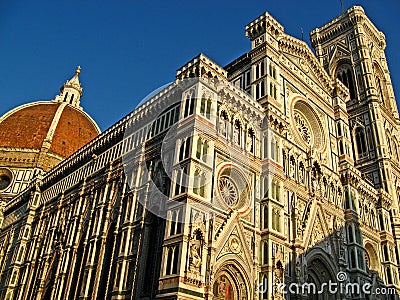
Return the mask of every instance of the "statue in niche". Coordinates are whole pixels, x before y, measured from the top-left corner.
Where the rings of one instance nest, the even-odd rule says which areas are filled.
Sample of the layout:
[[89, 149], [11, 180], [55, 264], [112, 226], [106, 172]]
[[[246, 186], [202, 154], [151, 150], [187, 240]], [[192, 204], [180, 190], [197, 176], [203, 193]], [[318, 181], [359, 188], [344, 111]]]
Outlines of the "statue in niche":
[[291, 159], [290, 162], [290, 175], [293, 179], [295, 176], [295, 164], [294, 160]]
[[238, 144], [239, 144], [239, 130], [235, 125], [233, 135], [233, 141]]
[[303, 232], [304, 230], [303, 226], [303, 222], [300, 214], [298, 215], [297, 215], [296, 219], [297, 223], [296, 226], [297, 236], [300, 240], [303, 236]]
[[199, 271], [200, 265], [201, 267], [202, 253], [202, 235], [201, 231], [196, 231], [194, 238], [192, 239], [190, 243], [189, 254], [189, 269], [192, 271]]
[[337, 232], [338, 243], [339, 253], [339, 258], [344, 258], [345, 251], [344, 246], [344, 241], [343, 230], [341, 229], [340, 228]]
[[318, 190], [318, 182], [316, 177], [314, 176], [312, 176], [312, 191], [315, 192]]
[[224, 117], [220, 117], [219, 122], [219, 131], [221, 135], [225, 137], [227, 136], [227, 132], [226, 123], [224, 119], [222, 118]]
[[196, 211], [193, 217], [193, 218], [192, 222], [195, 223], [201, 223], [203, 220], [203, 216], [200, 212]]
[[190, 265], [197, 269], [199, 268], [201, 264], [200, 247], [197, 243], [193, 243], [190, 247]]
[[300, 259], [301, 258], [297, 258], [295, 268], [296, 280], [299, 284], [302, 280], [302, 265]]
[[324, 181], [321, 185], [321, 194], [324, 198], [325, 196], [326, 187]]
[[253, 146], [253, 135], [249, 132], [247, 136], [247, 146], [246, 144], [247, 151], [252, 152], [253, 152], [254, 147]]
[[302, 166], [299, 171], [299, 182], [302, 184], [304, 184], [304, 169]]

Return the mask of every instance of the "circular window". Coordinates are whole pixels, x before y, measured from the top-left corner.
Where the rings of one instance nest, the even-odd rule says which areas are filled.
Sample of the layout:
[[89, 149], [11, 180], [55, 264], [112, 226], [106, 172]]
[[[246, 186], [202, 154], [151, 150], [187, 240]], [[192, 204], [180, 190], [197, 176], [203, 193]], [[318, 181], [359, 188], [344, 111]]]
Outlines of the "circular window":
[[295, 111], [294, 116], [295, 124], [297, 128], [299, 134], [303, 141], [309, 146], [312, 144], [312, 136], [310, 126], [304, 117], [297, 111]]
[[319, 118], [314, 110], [309, 104], [302, 100], [298, 100], [294, 105], [292, 109], [292, 125], [295, 132], [295, 138], [300, 144], [305, 146], [316, 151], [320, 151], [324, 149], [325, 145], [325, 137], [323, 127], [321, 122]]
[[230, 164], [223, 167], [217, 178], [216, 186], [220, 201], [220, 203], [224, 209], [228, 208], [237, 210], [242, 213], [246, 212], [249, 207], [251, 198], [250, 186], [249, 185], [245, 174], [235, 166]]
[[238, 200], [238, 192], [237, 188], [233, 182], [228, 178], [229, 177], [224, 176], [219, 179], [219, 180], [218, 184], [221, 197], [226, 204], [231, 207], [237, 204]]
[[0, 168], [0, 190], [4, 190], [5, 189], [11, 184], [12, 178], [12, 174], [10, 170], [4, 168]]

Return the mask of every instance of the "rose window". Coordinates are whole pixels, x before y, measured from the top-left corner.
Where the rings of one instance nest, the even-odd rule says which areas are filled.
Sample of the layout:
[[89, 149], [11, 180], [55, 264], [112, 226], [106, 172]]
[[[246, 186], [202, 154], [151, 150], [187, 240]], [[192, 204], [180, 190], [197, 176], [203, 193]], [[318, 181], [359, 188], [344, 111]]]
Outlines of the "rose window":
[[306, 100], [300, 100], [295, 102], [293, 107], [292, 114], [292, 125], [294, 137], [298, 143], [309, 148], [311, 148], [315, 151], [323, 151], [326, 144], [326, 140], [325, 135], [324, 128], [327, 128], [326, 123], [321, 122], [321, 120], [315, 109], [312, 108], [309, 103], [306, 102]]
[[238, 192], [236, 187], [230, 179], [226, 177], [221, 177], [219, 180], [218, 185], [221, 197], [226, 204], [231, 207], [238, 203]]
[[299, 133], [299, 134], [303, 141], [310, 145], [311, 141], [311, 132], [306, 120], [298, 113], [297, 112], [294, 114], [294, 118], [296, 125], [296, 127]]

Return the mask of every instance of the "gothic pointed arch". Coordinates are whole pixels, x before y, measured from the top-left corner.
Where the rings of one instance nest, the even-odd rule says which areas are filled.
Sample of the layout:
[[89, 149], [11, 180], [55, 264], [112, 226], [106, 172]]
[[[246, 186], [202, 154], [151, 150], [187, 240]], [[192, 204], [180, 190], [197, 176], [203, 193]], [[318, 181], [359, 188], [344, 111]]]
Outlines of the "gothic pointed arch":
[[[333, 260], [324, 252], [316, 249], [312, 249], [306, 256], [306, 260], [307, 264], [306, 269], [306, 282], [314, 284], [316, 288], [316, 292], [322, 290], [324, 284], [331, 282], [336, 282], [337, 266], [335, 266]], [[336, 299], [335, 295], [331, 295], [328, 293], [324, 293], [321, 295], [314, 293], [307, 299], [317, 300], [322, 299], [327, 300]]]
[[363, 127], [359, 126], [357, 126], [354, 130], [354, 139], [356, 143], [356, 149], [357, 157], [358, 159], [363, 158], [366, 154], [367, 156], [367, 141], [365, 131]]
[[379, 101], [384, 105], [389, 108], [391, 108], [391, 107], [388, 95], [387, 86], [387, 82], [385, 78], [384, 73], [382, 69], [376, 61], [373, 64], [373, 69], [375, 81], [375, 86], [378, 98]]
[[365, 247], [364, 245], [365, 253], [365, 263], [368, 270], [374, 271], [378, 271], [380, 267], [380, 264], [378, 256], [374, 246], [369, 242], [366, 242]]
[[350, 61], [348, 60], [343, 60], [339, 61], [335, 70], [334, 73], [335, 78], [339, 79], [349, 90], [350, 94], [350, 98], [351, 100], [355, 99], [357, 94], [356, 91], [356, 86], [354, 78], [355, 78], [354, 73], [354, 71]]
[[212, 285], [213, 293], [213, 300], [246, 300], [252, 298], [252, 292], [249, 286], [249, 279], [245, 272], [238, 262], [234, 260], [229, 260], [224, 263], [216, 272], [214, 277], [214, 281]]

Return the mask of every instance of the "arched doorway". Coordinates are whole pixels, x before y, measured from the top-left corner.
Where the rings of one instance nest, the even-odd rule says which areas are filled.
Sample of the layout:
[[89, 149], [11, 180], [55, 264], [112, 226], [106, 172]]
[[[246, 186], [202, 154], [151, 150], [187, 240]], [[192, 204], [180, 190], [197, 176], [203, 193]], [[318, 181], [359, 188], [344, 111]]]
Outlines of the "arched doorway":
[[241, 272], [233, 263], [229, 263], [221, 267], [214, 277], [213, 290], [213, 300], [247, 300], [249, 296], [248, 285]]
[[[315, 285], [315, 292], [310, 292], [307, 299], [314, 300], [331, 300], [336, 299], [337, 295], [333, 295], [329, 293], [329, 289], [327, 287], [330, 281], [332, 282], [336, 282], [336, 279], [334, 275], [331, 267], [320, 257], [315, 258], [311, 259], [307, 266], [307, 282]], [[322, 294], [317, 292], [323, 290]], [[325, 283], [324, 287], [321, 285]]]

